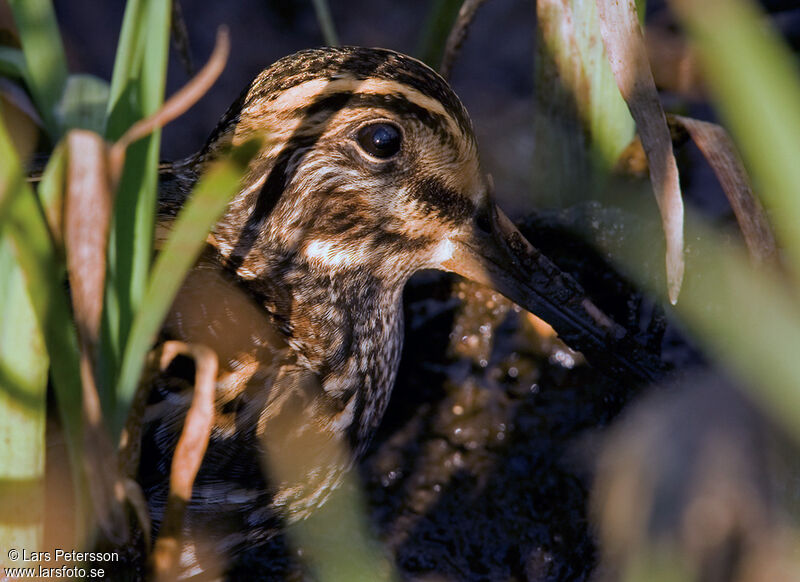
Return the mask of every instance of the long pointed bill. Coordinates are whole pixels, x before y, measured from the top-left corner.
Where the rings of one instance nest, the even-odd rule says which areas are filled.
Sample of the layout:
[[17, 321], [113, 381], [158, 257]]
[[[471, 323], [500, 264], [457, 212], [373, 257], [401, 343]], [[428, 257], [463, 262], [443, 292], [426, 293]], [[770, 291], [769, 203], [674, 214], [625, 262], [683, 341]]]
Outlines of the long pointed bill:
[[441, 264], [443, 268], [495, 289], [516, 303], [549, 323], [565, 343], [584, 354], [592, 365], [617, 377], [637, 381], [653, 381], [664, 373], [658, 359], [632, 338], [627, 331], [602, 312], [587, 296], [579, 284], [530, 244], [500, 209], [492, 203], [490, 211], [490, 228], [486, 231], [476, 228], [452, 241], [455, 247], [452, 257]]

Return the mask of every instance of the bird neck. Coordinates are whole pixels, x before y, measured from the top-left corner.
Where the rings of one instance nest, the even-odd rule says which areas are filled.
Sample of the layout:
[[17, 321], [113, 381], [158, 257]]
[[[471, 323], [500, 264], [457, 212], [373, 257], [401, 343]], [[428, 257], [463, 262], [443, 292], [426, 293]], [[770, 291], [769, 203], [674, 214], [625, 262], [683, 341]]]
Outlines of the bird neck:
[[403, 334], [402, 299], [403, 281], [387, 282], [359, 269], [322, 270], [304, 261], [279, 253], [262, 263], [268, 265], [267, 274], [249, 282], [284, 333], [300, 365], [317, 373], [323, 380], [323, 388], [328, 395], [346, 404], [356, 396], [353, 429], [359, 433], [351, 435], [351, 443], [358, 449], [366, 446], [369, 435], [382, 417], [395, 379], [401, 351]]
[[[247, 212], [231, 212], [216, 226], [213, 246], [222, 264], [270, 314], [295, 354], [298, 364], [318, 374], [323, 380], [323, 387], [327, 394], [344, 402], [357, 395], [355, 420], [351, 426], [360, 433], [350, 437], [357, 450], [366, 446], [369, 434], [383, 415], [395, 379], [402, 346], [402, 290], [412, 271], [408, 264], [398, 264], [397, 268], [381, 270], [382, 276], [377, 276], [374, 269], [363, 267], [331, 269], [314, 264], [302, 254], [303, 244], [287, 242], [286, 221], [278, 208], [257, 226], [258, 235], [247, 241], [249, 225], [233, 219], [237, 216], [249, 216]], [[194, 162], [188, 160], [162, 171], [160, 193], [160, 224], [168, 228], [183, 205], [196, 179]], [[244, 253], [238, 254], [238, 245], [226, 241], [247, 240]], [[242, 199], [237, 202], [245, 206], [250, 201]]]

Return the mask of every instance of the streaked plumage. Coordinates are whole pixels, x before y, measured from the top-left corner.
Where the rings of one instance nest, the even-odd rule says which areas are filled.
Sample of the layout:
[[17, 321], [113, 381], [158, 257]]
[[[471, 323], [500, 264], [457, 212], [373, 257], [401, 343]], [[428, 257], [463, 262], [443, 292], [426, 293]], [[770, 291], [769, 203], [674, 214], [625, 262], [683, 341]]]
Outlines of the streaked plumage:
[[[490, 186], [480, 171], [475, 140], [467, 112], [443, 79], [417, 60], [383, 49], [327, 48], [303, 51], [285, 58], [265, 70], [229, 109], [199, 154], [174, 166], [162, 176], [162, 228], [166, 229], [204, 166], [226, 147], [260, 135], [265, 145], [253, 161], [241, 189], [209, 238], [209, 247], [185, 284], [164, 327], [163, 337], [207, 344], [220, 356], [216, 425], [187, 516], [186, 576], [202, 571], [216, 552], [233, 558], [243, 548], [269, 540], [278, 526], [276, 507], [286, 519], [301, 519], [321, 503], [355, 457], [362, 453], [384, 412], [395, 379], [403, 338], [401, 300], [403, 286], [414, 272], [427, 268], [448, 269], [493, 286], [529, 307], [525, 278], [503, 245], [504, 236], [517, 248], [521, 239], [490, 200]], [[156, 517], [166, 501], [169, 462], [187, 406], [192, 371], [175, 366], [157, 382], [148, 412], [141, 478]], [[303, 450], [305, 473], [264, 482], [260, 462], [265, 448], [279, 456], [287, 450]], [[388, 124], [402, 137], [400, 151], [383, 159], [367, 152], [358, 139], [371, 124]], [[589, 316], [565, 312], [576, 327]], [[353, 455], [342, 456], [336, 443], [347, 443]], [[550, 301], [543, 300], [544, 309], [560, 314]]]

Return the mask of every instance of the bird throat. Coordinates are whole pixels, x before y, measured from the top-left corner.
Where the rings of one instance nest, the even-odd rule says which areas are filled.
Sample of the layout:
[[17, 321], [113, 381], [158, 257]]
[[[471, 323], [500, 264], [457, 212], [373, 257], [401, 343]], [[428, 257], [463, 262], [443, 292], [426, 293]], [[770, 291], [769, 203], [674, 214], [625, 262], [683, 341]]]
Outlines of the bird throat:
[[312, 264], [299, 255], [261, 250], [260, 264], [264, 267], [257, 278], [242, 281], [252, 295], [267, 310], [281, 332], [294, 356], [295, 365], [316, 375], [319, 379], [323, 398], [336, 409], [347, 411], [338, 421], [356, 455], [362, 453], [384, 412], [394, 383], [402, 348], [403, 328], [402, 299], [403, 281], [387, 281], [361, 268], [327, 269]]

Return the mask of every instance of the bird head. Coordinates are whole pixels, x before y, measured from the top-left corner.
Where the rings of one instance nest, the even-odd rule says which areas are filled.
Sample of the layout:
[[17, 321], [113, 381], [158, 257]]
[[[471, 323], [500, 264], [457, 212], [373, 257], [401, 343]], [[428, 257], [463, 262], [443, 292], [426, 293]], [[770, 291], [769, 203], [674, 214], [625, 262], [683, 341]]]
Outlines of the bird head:
[[[305, 50], [282, 59], [261, 73], [222, 119], [196, 161], [200, 166], [222, 149], [260, 135], [264, 145], [252, 163], [241, 189], [213, 233], [214, 244], [228, 265], [245, 281], [275, 276], [275, 261], [299, 263], [324, 276], [341, 273], [366, 274], [398, 289], [417, 270], [434, 268], [451, 271], [496, 289], [515, 302], [550, 322], [568, 343], [574, 337], [576, 348], [603, 355], [626, 335], [625, 330], [603, 315], [583, 294], [581, 288], [530, 245], [492, 200], [491, 180], [481, 173], [476, 141], [468, 114], [445, 80], [421, 62], [389, 50], [346, 47]], [[650, 374], [624, 355], [612, 359], [642, 378]]]
[[489, 180], [481, 173], [473, 127], [462, 104], [442, 78], [417, 60], [387, 50], [355, 48], [325, 48], [301, 52], [281, 60], [261, 74], [221, 123], [203, 154], [207, 156], [226, 143], [238, 143], [260, 134], [265, 145], [250, 169], [242, 190], [215, 232], [218, 247], [244, 278], [255, 277], [265, 268], [263, 248], [285, 251], [321, 271], [364, 270], [382, 279], [403, 281], [420, 268], [443, 268], [457, 270], [452, 260], [459, 243], [475, 229], [490, 227], [491, 208]]

